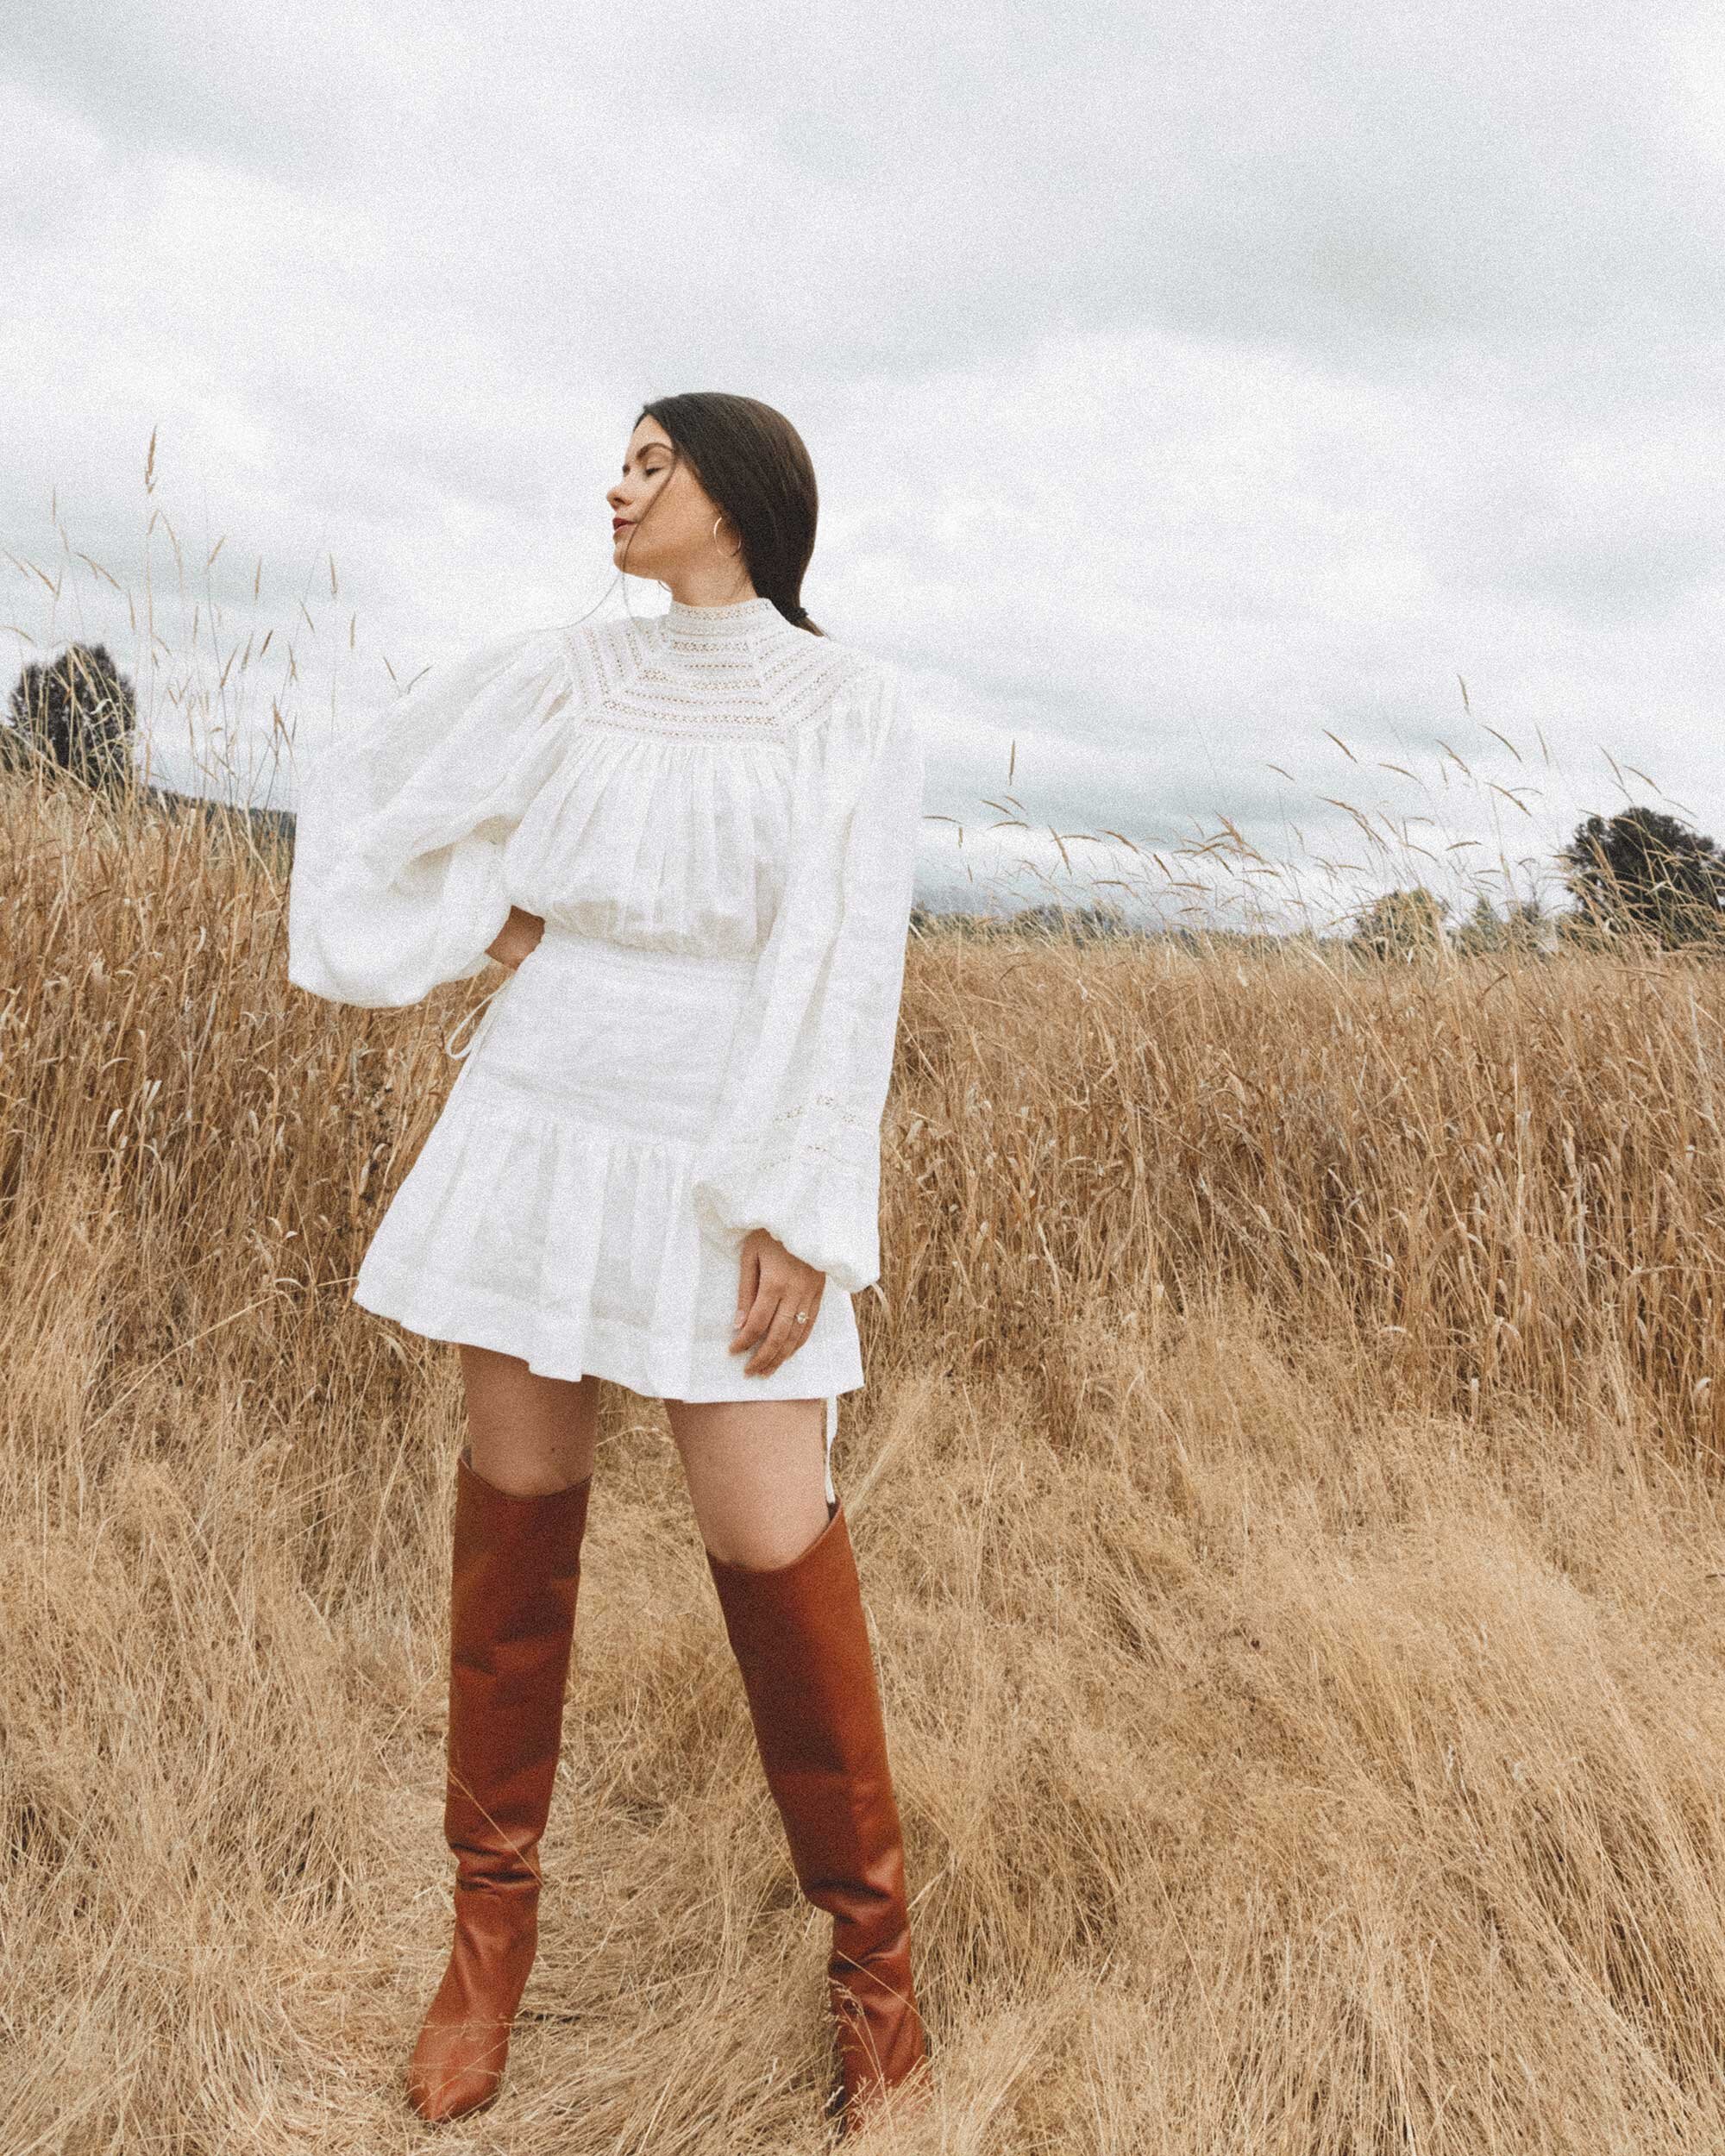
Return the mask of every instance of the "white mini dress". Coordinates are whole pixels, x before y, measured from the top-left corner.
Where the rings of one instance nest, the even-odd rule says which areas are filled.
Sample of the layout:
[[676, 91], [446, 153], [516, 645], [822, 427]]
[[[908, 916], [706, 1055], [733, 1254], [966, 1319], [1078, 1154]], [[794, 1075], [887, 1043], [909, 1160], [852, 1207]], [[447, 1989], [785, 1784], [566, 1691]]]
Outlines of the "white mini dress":
[[[923, 794], [924, 751], [891, 665], [788, 623], [769, 599], [513, 633], [423, 677], [402, 698], [302, 763], [289, 899], [289, 980], [338, 1003], [396, 1008], [481, 972], [513, 904], [545, 919], [540, 943], [485, 1001], [442, 1112], [373, 1232], [354, 1285], [356, 1302], [424, 1336], [502, 1350], [553, 1377], [598, 1375], [646, 1396], [689, 1401], [825, 1397], [828, 1506], [838, 1395], [864, 1383], [851, 1296], [877, 1281], [880, 1140], [899, 1014]], [[760, 1226], [827, 1277], [818, 1314], [775, 1371], [750, 1378], [734, 1338], [743, 1237]]]

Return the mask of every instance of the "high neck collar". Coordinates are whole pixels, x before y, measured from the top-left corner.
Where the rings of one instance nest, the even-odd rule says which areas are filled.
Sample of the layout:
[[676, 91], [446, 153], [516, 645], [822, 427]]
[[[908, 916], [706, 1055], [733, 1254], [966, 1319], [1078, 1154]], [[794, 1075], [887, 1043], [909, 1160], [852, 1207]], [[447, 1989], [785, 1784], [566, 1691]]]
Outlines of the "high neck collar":
[[681, 641], [728, 642], [750, 639], [775, 626], [791, 627], [771, 599], [760, 595], [746, 600], [719, 605], [695, 605], [671, 599], [664, 614], [665, 625]]

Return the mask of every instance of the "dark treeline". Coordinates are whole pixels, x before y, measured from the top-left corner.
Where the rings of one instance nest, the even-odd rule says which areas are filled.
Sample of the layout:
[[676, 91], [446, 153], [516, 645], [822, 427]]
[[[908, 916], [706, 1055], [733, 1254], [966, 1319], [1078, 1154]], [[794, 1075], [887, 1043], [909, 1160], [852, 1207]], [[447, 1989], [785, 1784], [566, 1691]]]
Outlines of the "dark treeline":
[[[984, 937], [1051, 937], [1078, 943], [1149, 941], [1192, 950], [1291, 952], [1305, 945], [1366, 958], [1407, 962], [1444, 949], [1458, 955], [1552, 956], [1567, 949], [1596, 950], [1634, 945], [1709, 955], [1725, 947], [1725, 856], [1713, 839], [1678, 818], [1638, 804], [1609, 817], [1585, 817], [1554, 862], [1571, 905], [1549, 911], [1538, 898], [1511, 899], [1502, 913], [1482, 892], [1465, 918], [1451, 922], [1451, 902], [1421, 885], [1387, 891], [1364, 904], [1352, 927], [1336, 933], [1134, 924], [1118, 906], [1048, 902], [997, 915], [917, 906], [911, 916], [912, 932]], [[70, 643], [51, 659], [28, 662], [11, 692], [0, 734], [0, 768], [44, 770], [104, 793], [141, 795], [168, 815], [199, 814], [280, 849], [291, 862], [294, 820], [291, 811], [254, 808], [143, 783], [135, 766], [135, 693], [104, 644]]]

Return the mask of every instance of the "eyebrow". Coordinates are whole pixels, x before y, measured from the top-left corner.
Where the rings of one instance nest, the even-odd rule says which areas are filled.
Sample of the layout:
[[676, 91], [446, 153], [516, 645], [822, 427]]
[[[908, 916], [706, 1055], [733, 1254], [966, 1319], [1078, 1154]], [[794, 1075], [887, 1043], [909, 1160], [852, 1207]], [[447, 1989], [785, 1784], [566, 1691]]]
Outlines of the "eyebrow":
[[[646, 454], [655, 450], [669, 452], [674, 445], [655, 440], [643, 444], [638, 454], [640, 458], [644, 458]], [[626, 472], [630, 461], [626, 454], [620, 469]]]

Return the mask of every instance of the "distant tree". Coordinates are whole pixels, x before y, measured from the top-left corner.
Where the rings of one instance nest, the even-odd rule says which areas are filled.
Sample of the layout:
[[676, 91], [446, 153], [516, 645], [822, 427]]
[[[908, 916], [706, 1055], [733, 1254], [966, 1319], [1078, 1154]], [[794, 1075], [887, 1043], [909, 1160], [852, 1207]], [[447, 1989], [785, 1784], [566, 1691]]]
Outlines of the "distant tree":
[[1525, 953], [1549, 952], [1556, 947], [1556, 924], [1538, 897], [1510, 901], [1504, 924], [1504, 942], [1506, 950]]
[[1458, 955], [1475, 956], [1502, 950], [1505, 923], [1496, 911], [1489, 896], [1482, 892], [1477, 898], [1472, 909], [1455, 933], [1453, 943]]
[[135, 723], [135, 695], [104, 646], [73, 642], [50, 661], [28, 662], [9, 697], [9, 724], [0, 726], [0, 766], [18, 770], [45, 762], [77, 774], [90, 785], [113, 791], [129, 786], [135, 778], [132, 748]]
[[1445, 939], [1444, 918], [1449, 905], [1421, 885], [1383, 893], [1363, 910], [1349, 943], [1361, 955], [1406, 960], [1441, 946]]
[[1591, 815], [1578, 828], [1571, 844], [1558, 854], [1584, 928], [1603, 937], [1646, 937], [1665, 949], [1725, 939], [1725, 856], [1713, 840], [1672, 816], [1638, 804], [1609, 818]]
[[1499, 916], [1488, 896], [1481, 893], [1464, 923], [1453, 932], [1453, 948], [1461, 955], [1532, 953], [1546, 950], [1554, 942], [1554, 926], [1538, 897], [1510, 900], [1503, 916]]

